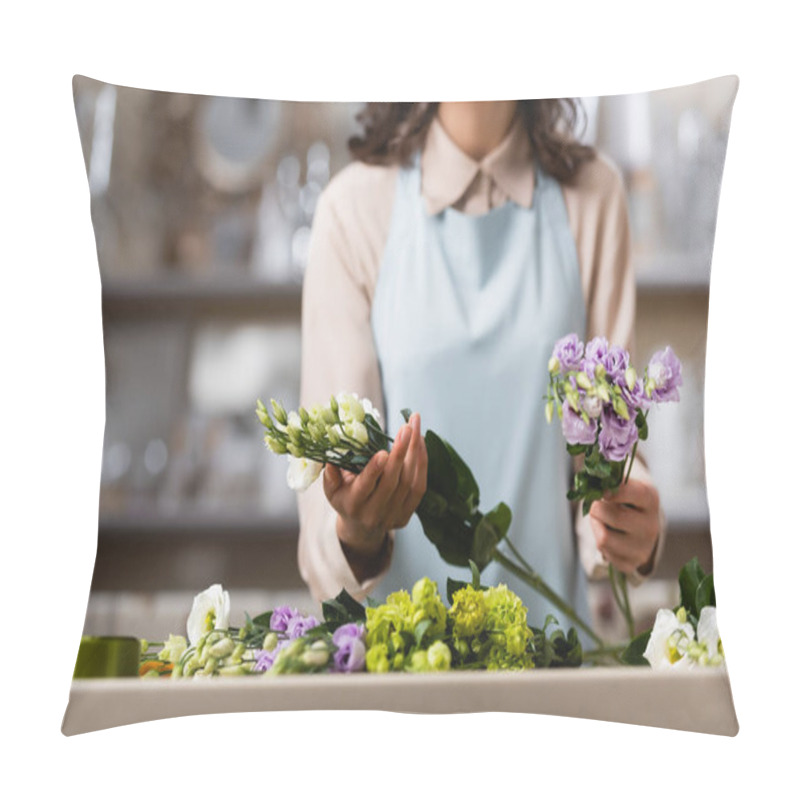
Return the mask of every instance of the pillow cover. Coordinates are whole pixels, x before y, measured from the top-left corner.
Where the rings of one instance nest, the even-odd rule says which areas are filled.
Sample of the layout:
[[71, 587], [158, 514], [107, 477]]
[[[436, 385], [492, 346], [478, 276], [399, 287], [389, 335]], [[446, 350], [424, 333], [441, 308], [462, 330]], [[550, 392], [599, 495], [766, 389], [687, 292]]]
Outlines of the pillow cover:
[[[400, 126], [428, 133], [406, 141], [423, 155], [413, 166], [349, 164], [348, 138], [360, 133], [358, 104], [300, 103], [165, 93], [114, 86], [76, 75], [74, 92], [102, 281], [107, 394], [97, 554], [84, 635], [63, 732], [75, 733], [150, 719], [218, 711], [353, 708], [435, 712], [515, 710], [732, 734], [738, 730], [718, 634], [704, 610], [716, 608], [704, 473], [702, 402], [710, 266], [720, 182], [737, 79], [731, 77], [645, 94], [584, 99], [579, 140], [602, 153], [571, 180], [550, 182], [558, 163], [541, 158], [526, 184], [524, 111], [489, 155], [461, 156], [432, 104], [420, 104]], [[345, 391], [371, 394], [393, 433], [399, 426], [390, 392], [380, 387], [394, 355], [370, 315], [389, 265], [410, 238], [410, 220], [472, 234], [488, 220], [524, 232], [525, 212], [559, 215], [586, 316], [582, 339], [636, 347], [630, 361], [642, 374], [646, 356], [669, 347], [680, 359], [680, 401], [654, 409], [633, 475], [657, 486], [663, 515], [652, 573], [637, 569], [627, 583], [607, 580], [608, 563], [597, 547], [589, 519], [575, 510], [580, 568], [591, 580], [584, 593], [596, 639], [569, 635], [570, 619], [527, 618], [536, 633], [522, 646], [534, 670], [456, 671], [465, 636], [455, 597], [438, 578], [441, 603], [422, 631], [414, 625], [377, 642], [365, 594], [388, 601], [379, 581], [358, 581], [330, 528], [330, 512], [318, 483], [300, 500], [304, 529], [299, 555], [297, 501], [286, 481], [286, 463], [264, 450], [255, 401], [277, 397], [288, 411]], [[245, 657], [226, 665], [236, 635], [198, 647], [194, 674], [245, 674], [264, 662], [268, 636], [287, 644], [292, 620], [354, 624], [366, 618], [367, 639], [324, 640], [326, 661], [301, 684], [269, 684], [246, 676], [228, 681], [139, 680], [84, 680], [127, 675], [120, 655], [130, 637], [146, 640], [141, 674], [191, 672], [192, 620], [197, 611], [211, 626], [239, 631]], [[383, 664], [378, 647], [394, 648], [392, 636], [406, 637], [398, 676], [324, 674], [331, 664]], [[634, 642], [629, 659], [648, 665], [573, 669], [540, 668], [590, 663], [596, 642]], [[401, 175], [418, 176], [425, 213], [404, 202]], [[430, 562], [432, 573], [469, 582], [470, 568]], [[362, 160], [386, 161], [387, 142], [373, 148], [362, 138]], [[429, 638], [439, 614], [451, 653]], [[428, 576], [417, 571], [401, 584], [421, 606], [417, 580]], [[184, 654], [167, 653], [172, 637], [189, 633]], [[491, 565], [480, 583], [514, 583]], [[463, 455], [472, 445], [449, 431], [446, 438]], [[86, 671], [88, 652], [104, 654], [97, 672]], [[483, 667], [505, 664], [487, 644]], [[467, 458], [482, 488], [487, 484], [476, 458]], [[327, 363], [337, 350], [349, 354], [342, 365]], [[313, 645], [297, 658], [315, 666]], [[443, 665], [452, 667], [444, 680], [430, 673]], [[204, 646], [220, 654], [199, 664]], [[475, 603], [495, 603], [491, 587]], [[472, 263], [468, 245], [458, 259]], [[279, 609], [291, 611], [282, 629]], [[319, 316], [326, 303], [336, 313]]]

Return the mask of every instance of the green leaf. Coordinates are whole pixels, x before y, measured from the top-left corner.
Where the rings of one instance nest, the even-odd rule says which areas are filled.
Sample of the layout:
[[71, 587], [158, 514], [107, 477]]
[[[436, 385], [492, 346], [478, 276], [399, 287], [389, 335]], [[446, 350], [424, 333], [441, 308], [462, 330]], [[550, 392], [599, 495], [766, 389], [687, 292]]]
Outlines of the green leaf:
[[681, 604], [688, 613], [698, 616], [699, 612], [696, 607], [697, 591], [705, 575], [699, 563], [698, 559], [695, 557], [681, 569], [679, 576], [679, 581]]
[[378, 600], [370, 596], [365, 599], [366, 607], [371, 608], [376, 608], [383, 604]]
[[484, 519], [488, 520], [499, 533], [499, 537], [498, 541], [505, 537], [510, 527], [512, 519], [512, 512], [508, 505], [501, 501], [492, 509], [484, 515]]
[[436, 518], [441, 517], [448, 510], [448, 501], [440, 494], [429, 487], [426, 491], [417, 509], [418, 514]]
[[363, 622], [366, 618], [366, 612], [364, 607], [343, 589], [336, 598], [322, 603], [323, 616], [327, 630], [332, 631], [341, 625], [353, 622]]
[[471, 511], [473, 511], [478, 508], [480, 500], [480, 492], [479, 487], [470, 469], [450, 443], [442, 439], [450, 457], [452, 466], [455, 470], [457, 477], [457, 492], [460, 498], [467, 503]]
[[492, 560], [496, 546], [506, 534], [511, 522], [511, 511], [505, 503], [499, 503], [496, 507], [482, 517], [475, 530], [470, 556], [471, 560], [476, 564], [478, 569], [482, 571]]
[[446, 594], [448, 602], [451, 607], [453, 604], [453, 597], [456, 592], [471, 585], [467, 582], [454, 579], [448, 577], [446, 585]]
[[643, 657], [652, 631], [648, 630], [638, 635], [630, 642], [621, 655], [621, 658], [624, 663], [633, 666], [649, 666], [649, 662]]
[[401, 413], [403, 417], [405, 422], [408, 423], [411, 415], [412, 413], [411, 409], [405, 408], [401, 410]]
[[342, 605], [351, 616], [351, 621], [362, 621], [366, 619], [366, 615], [364, 606], [352, 597], [346, 590], [342, 589], [335, 599]]
[[458, 488], [458, 476], [450, 458], [450, 453], [444, 442], [432, 431], [428, 430], [425, 435], [425, 440], [428, 457], [428, 465], [427, 486], [443, 496], [448, 502], [456, 496]]
[[434, 620], [428, 619], [424, 619], [416, 625], [414, 632], [414, 638], [417, 646], [421, 646], [422, 641], [425, 634]]
[[602, 478], [612, 477], [612, 464], [604, 459], [600, 458], [591, 462], [586, 461], [585, 468], [587, 474]]
[[587, 445], [577, 444], [567, 444], [567, 450], [570, 455], [576, 456], [585, 453], [587, 449]]
[[697, 589], [695, 601], [695, 605], [698, 617], [702, 608], [708, 606], [716, 606], [715, 589], [714, 591], [713, 575], [707, 574], [701, 581]]
[[481, 571], [490, 563], [493, 557], [495, 547], [500, 540], [494, 527], [483, 517], [476, 528], [473, 541], [468, 560], [473, 561]]
[[253, 624], [260, 626], [264, 628], [269, 629], [272, 615], [272, 611], [268, 611], [257, 616], [252, 620]]

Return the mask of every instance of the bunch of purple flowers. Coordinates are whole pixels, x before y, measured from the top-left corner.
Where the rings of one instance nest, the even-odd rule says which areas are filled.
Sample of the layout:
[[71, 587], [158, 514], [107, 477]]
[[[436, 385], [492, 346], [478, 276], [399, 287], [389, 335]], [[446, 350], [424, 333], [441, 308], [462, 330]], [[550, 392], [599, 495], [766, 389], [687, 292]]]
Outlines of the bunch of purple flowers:
[[364, 670], [366, 650], [364, 642], [364, 626], [356, 623], [343, 624], [331, 633], [314, 616], [306, 616], [287, 605], [274, 608], [270, 618], [269, 631], [264, 638], [262, 649], [256, 650], [254, 671], [287, 674], [314, 672], [355, 672]]
[[570, 500], [583, 500], [583, 513], [588, 513], [591, 503], [603, 496], [605, 491], [620, 486], [635, 455], [638, 442], [647, 438], [647, 414], [654, 404], [678, 400], [682, 381], [680, 361], [669, 346], [653, 355], [641, 378], [630, 363], [630, 355], [624, 348], [609, 344], [606, 338], [596, 337], [585, 344], [573, 332], [556, 342], [548, 367], [550, 376], [547, 396], [546, 414], [548, 422], [552, 420], [554, 411], [558, 414], [569, 453], [584, 456], [583, 468], [576, 473], [574, 485], [568, 496]]

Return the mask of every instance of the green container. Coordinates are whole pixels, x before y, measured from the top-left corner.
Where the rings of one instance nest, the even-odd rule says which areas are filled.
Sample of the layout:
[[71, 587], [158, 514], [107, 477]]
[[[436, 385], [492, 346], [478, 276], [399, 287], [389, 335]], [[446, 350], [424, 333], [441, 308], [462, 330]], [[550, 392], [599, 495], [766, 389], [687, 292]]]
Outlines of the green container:
[[132, 637], [113, 637], [107, 636], [99, 637], [83, 636], [81, 641], [73, 677], [74, 679], [124, 677], [137, 677], [140, 663], [141, 644], [139, 639]]

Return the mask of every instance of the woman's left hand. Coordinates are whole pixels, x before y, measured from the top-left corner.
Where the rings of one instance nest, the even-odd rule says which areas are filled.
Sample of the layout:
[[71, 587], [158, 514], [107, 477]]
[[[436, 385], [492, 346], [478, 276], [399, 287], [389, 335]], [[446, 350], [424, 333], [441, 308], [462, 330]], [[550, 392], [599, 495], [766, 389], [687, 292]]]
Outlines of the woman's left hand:
[[652, 570], [660, 526], [659, 513], [660, 502], [657, 490], [649, 483], [636, 480], [630, 480], [613, 492], [608, 492], [604, 498], [593, 503], [589, 513], [592, 528], [597, 546], [604, 558], [622, 572], [628, 574], [638, 569], [645, 574]]

